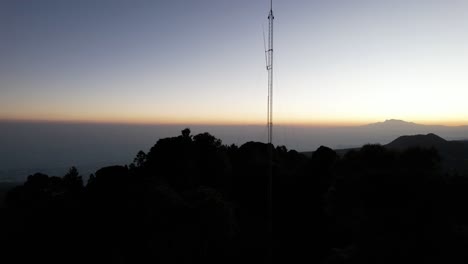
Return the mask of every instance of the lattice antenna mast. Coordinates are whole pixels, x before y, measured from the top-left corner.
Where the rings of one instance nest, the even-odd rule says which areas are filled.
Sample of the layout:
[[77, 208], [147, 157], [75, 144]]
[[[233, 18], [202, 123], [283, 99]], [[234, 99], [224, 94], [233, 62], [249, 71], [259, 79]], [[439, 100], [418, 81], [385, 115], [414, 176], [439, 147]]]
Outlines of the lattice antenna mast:
[[267, 57], [266, 64], [266, 68], [268, 72], [268, 93], [267, 116], [268, 138], [268, 143], [272, 145], [273, 139], [273, 26], [274, 18], [272, 4], [272, 0], [270, 0], [270, 9], [268, 17], [269, 22], [268, 41], [268, 47], [266, 51]]
[[267, 257], [267, 262], [273, 262], [273, 146], [271, 145], [273, 141], [273, 24], [274, 18], [272, 4], [272, 0], [270, 0], [270, 9], [268, 17], [269, 22], [268, 41], [268, 46], [266, 50], [266, 68], [268, 72], [268, 101], [267, 112], [268, 142], [268, 165], [267, 169], [268, 181], [268, 193], [267, 198], [268, 202], [267, 211], [267, 227], [269, 239], [268, 238], [269, 243]]

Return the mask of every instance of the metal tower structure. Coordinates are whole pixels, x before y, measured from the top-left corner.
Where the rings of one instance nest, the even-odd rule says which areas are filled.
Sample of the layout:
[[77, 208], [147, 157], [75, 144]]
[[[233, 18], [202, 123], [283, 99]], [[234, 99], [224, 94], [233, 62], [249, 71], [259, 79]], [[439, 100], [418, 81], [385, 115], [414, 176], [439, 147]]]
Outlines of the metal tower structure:
[[266, 68], [268, 72], [268, 94], [267, 115], [268, 139], [268, 143], [272, 145], [273, 139], [273, 26], [274, 18], [273, 11], [272, 0], [270, 0], [270, 9], [268, 17], [269, 22], [268, 39], [268, 46], [266, 52]]
[[274, 246], [273, 231], [273, 149], [273, 101], [273, 26], [274, 18], [273, 11], [272, 0], [270, 0], [270, 9], [268, 17], [269, 24], [268, 37], [268, 45], [265, 49], [266, 61], [266, 68], [268, 72], [268, 91], [267, 118], [268, 140], [268, 144], [267, 157], [268, 161], [267, 172], [268, 177], [267, 196], [267, 227], [268, 241], [269, 243], [267, 253], [267, 262], [273, 262], [273, 250]]

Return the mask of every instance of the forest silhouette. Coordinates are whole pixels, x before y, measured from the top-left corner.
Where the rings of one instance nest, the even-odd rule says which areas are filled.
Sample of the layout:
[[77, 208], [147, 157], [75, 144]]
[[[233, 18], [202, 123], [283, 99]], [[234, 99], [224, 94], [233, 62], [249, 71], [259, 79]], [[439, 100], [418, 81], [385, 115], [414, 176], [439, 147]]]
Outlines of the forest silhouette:
[[[146, 153], [140, 150], [131, 165], [100, 168], [85, 184], [77, 169], [73, 167], [62, 178], [38, 173], [28, 177], [25, 183], [10, 190], [6, 197], [6, 208], [1, 208], [0, 223], [4, 229], [0, 237], [2, 253], [0, 257], [8, 263], [42, 262], [47, 263], [239, 263], [243, 262], [266, 263], [269, 243], [268, 224], [268, 166], [273, 166], [273, 258], [275, 262], [294, 263], [398, 263], [402, 261], [417, 263], [466, 263], [468, 259], [468, 176], [449, 174], [441, 170], [441, 157], [436, 149], [418, 147], [394, 149], [379, 145], [366, 145], [339, 156], [333, 149], [321, 146], [309, 157], [286, 147], [249, 141], [241, 146], [223, 145], [221, 140], [208, 133], [192, 135], [189, 129], [184, 129], [179, 136], [161, 139]], [[268, 158], [272, 153], [272, 164]]]

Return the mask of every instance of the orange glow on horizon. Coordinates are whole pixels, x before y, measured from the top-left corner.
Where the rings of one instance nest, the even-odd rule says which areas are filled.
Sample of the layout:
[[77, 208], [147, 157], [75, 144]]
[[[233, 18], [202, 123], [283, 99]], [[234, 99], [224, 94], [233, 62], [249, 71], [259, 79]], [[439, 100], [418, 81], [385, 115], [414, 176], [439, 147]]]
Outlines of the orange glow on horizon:
[[[8, 117], [0, 117], [0, 121], [9, 122], [28, 122], [51, 123], [95, 124], [111, 124], [134, 125], [180, 125], [184, 126], [197, 125], [220, 126], [266, 126], [266, 122], [254, 118], [242, 120], [236, 119], [226, 120], [203, 118], [127, 118], [108, 117], [94, 118], [46, 118]], [[351, 119], [327, 119], [304, 120], [298, 119], [286, 120], [278, 120], [273, 124], [280, 126], [296, 126], [319, 127], [343, 127], [358, 126], [385, 121], [386, 119], [381, 120], [369, 119], [361, 119], [357, 120]], [[423, 125], [463, 126], [468, 125], [468, 121], [463, 121], [454, 119], [442, 120], [417, 120], [401, 119], [401, 120], [418, 124]]]

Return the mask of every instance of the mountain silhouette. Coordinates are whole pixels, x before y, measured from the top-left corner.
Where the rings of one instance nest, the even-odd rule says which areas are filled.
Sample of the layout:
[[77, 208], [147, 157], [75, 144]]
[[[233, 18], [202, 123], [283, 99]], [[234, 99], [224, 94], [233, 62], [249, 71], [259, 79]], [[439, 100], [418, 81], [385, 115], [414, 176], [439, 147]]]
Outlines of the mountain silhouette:
[[444, 171], [449, 172], [468, 173], [468, 141], [450, 141], [432, 133], [425, 135], [419, 135], [403, 136], [399, 137], [385, 146], [386, 148], [401, 151], [412, 148], [435, 149], [440, 155], [442, 159], [442, 163], [441, 164]]
[[424, 126], [416, 123], [410, 122], [408, 122], [403, 120], [395, 119], [388, 119], [383, 122], [378, 122], [369, 124], [366, 126], [383, 127], [393, 127], [404, 126], [408, 127], [415, 126]]
[[423, 134], [432, 132], [436, 134], [443, 133], [450, 131], [466, 131], [468, 128], [466, 125], [454, 126], [441, 125], [437, 124], [431, 125], [421, 124], [398, 119], [388, 119], [382, 122], [371, 123], [366, 125], [360, 126], [360, 128], [365, 129], [378, 129], [387, 130], [387, 129], [395, 131], [427, 131], [425, 132], [418, 132], [418, 134]]
[[438, 149], [447, 148], [453, 144], [439, 136], [432, 133], [428, 133], [430, 134], [423, 135], [402, 136], [396, 139], [385, 146], [391, 149], [404, 149], [412, 147], [416, 147], [429, 148], [433, 147]]
[[[420, 134], [399, 136], [388, 144], [383, 145], [383, 147], [389, 150], [400, 152], [402, 152], [413, 149], [434, 149], [440, 155], [442, 172], [451, 173], [468, 174], [468, 140], [447, 140], [433, 133], [429, 133], [427, 134]], [[335, 149], [336, 153], [342, 156], [351, 151], [358, 151], [363, 147], [355, 147], [357, 148]], [[386, 122], [373, 124], [376, 125], [383, 125], [393, 123], [408, 125], [415, 124], [399, 120], [387, 120]], [[304, 155], [310, 156], [315, 152], [303, 152]]]

